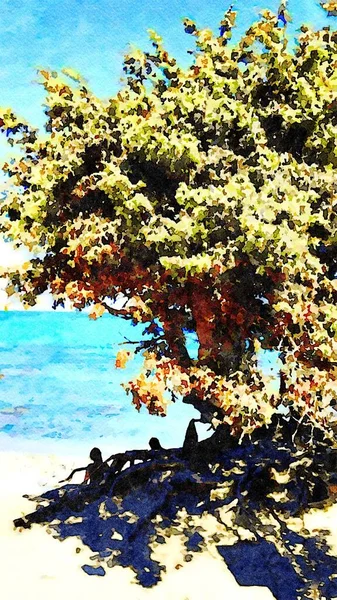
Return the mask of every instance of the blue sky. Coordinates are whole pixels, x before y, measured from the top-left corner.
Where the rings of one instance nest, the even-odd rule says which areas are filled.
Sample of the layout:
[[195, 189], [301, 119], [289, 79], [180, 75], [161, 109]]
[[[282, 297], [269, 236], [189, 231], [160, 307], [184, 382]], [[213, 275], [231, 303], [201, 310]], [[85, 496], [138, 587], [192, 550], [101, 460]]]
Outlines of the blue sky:
[[[45, 117], [43, 111], [44, 90], [36, 81], [36, 69], [41, 67], [59, 70], [65, 67], [71, 67], [79, 72], [87, 79], [92, 90], [101, 97], [114, 95], [119, 88], [122, 71], [122, 60], [129, 43], [145, 49], [149, 44], [147, 32], [149, 28], [155, 29], [165, 39], [166, 47], [185, 65], [191, 59], [186, 50], [193, 48], [193, 39], [183, 32], [182, 19], [188, 17], [196, 21], [200, 27], [217, 28], [223, 14], [231, 4], [231, 0], [149, 0], [143, 3], [135, 0], [48, 0], [1, 0], [0, 51], [1, 60], [0, 73], [0, 106], [11, 106], [15, 112], [36, 126], [43, 127]], [[289, 26], [290, 33], [295, 36], [301, 23], [309, 24], [317, 29], [330, 24], [334, 29], [337, 25], [337, 19], [328, 17], [317, 0], [288, 0], [288, 8], [294, 20]], [[237, 0], [233, 6], [238, 12], [237, 35], [241, 34], [256, 20], [261, 9], [268, 8], [276, 13], [280, 0]], [[12, 264], [26, 257], [26, 252], [15, 252], [10, 244], [5, 244], [0, 240], [1, 263]], [[0, 163], [11, 150], [6, 143], [4, 136], [0, 136]], [[7, 301], [0, 282], [0, 310]], [[47, 297], [46, 302], [49, 307], [50, 301]], [[0, 185], [3, 180], [0, 172]]]
[[[49, 0], [1, 0], [0, 53], [1, 57], [0, 80], [0, 106], [11, 106], [20, 114], [37, 126], [42, 126], [44, 117], [41, 108], [43, 100], [43, 88], [36, 83], [36, 67], [48, 67], [58, 70], [68, 65], [80, 72], [88, 80], [92, 90], [101, 96], [113, 95], [118, 88], [122, 70], [122, 57], [129, 43], [144, 48], [148, 44], [147, 29], [152, 28], [164, 37], [167, 46], [183, 63], [189, 59], [186, 50], [192, 46], [191, 37], [184, 34], [181, 20], [186, 16], [197, 21], [200, 26], [216, 28], [224, 12], [232, 2], [228, 0], [150, 0], [142, 3], [134, 0]], [[293, 17], [292, 32], [296, 30], [301, 22], [310, 23], [316, 28], [329, 24], [336, 27], [337, 19], [328, 18], [316, 0], [288, 0], [288, 8]], [[233, 5], [238, 11], [238, 29], [241, 33], [254, 21], [262, 8], [268, 8], [276, 12], [280, 0], [239, 0]]]

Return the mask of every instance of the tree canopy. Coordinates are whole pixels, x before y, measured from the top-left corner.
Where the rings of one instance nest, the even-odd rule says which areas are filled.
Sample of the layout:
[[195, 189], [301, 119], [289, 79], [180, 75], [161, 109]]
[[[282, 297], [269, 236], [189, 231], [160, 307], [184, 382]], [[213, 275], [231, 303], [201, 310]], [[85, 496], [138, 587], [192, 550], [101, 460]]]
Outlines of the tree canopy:
[[[336, 148], [337, 118], [337, 34], [328, 28], [315, 32], [303, 26], [295, 46], [287, 37], [286, 17], [265, 11], [236, 44], [231, 39], [236, 14], [231, 8], [224, 16], [217, 35], [185, 19], [183, 27], [194, 43], [189, 68], [182, 68], [166, 50], [161, 38], [151, 30], [152, 51], [132, 50], [124, 60], [125, 82], [117, 96], [103, 101], [94, 96], [80, 76], [68, 69], [62, 74], [41, 70], [40, 76], [46, 92], [46, 132], [38, 132], [7, 109], [2, 110], [0, 124], [10, 143], [18, 145], [20, 152], [3, 167], [8, 177], [8, 191], [1, 205], [1, 227], [4, 237], [28, 248], [34, 257], [17, 269], [7, 271], [9, 294], [17, 294], [30, 307], [45, 290], [50, 290], [58, 307], [68, 298], [78, 310], [90, 305], [94, 319], [106, 312], [143, 324], [148, 337], [141, 344], [145, 357], [143, 373], [127, 385], [137, 409], [144, 403], [151, 412], [164, 415], [168, 400], [180, 396], [195, 405], [213, 425], [224, 420], [236, 434], [248, 433], [269, 420], [282, 403], [324, 428], [329, 425], [331, 400], [336, 399], [337, 330], [337, 227]], [[281, 384], [277, 390], [258, 366], [257, 356], [260, 348], [279, 352], [282, 360]], [[199, 342], [198, 359], [190, 357], [186, 344], [186, 331], [194, 331]], [[122, 308], [113, 305], [119, 294], [126, 299]], [[127, 356], [122, 352], [117, 361], [123, 363]]]

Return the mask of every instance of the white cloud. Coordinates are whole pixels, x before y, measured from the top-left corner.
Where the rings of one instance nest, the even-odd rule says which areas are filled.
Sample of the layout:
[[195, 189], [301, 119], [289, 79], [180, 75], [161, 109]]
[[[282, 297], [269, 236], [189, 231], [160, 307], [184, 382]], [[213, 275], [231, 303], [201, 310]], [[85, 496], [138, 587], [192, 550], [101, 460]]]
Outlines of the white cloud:
[[29, 260], [30, 256], [31, 256], [27, 250], [23, 248], [17, 249], [14, 246], [11, 242], [5, 242], [4, 240], [0, 240], [0, 267], [5, 267], [5, 268], [18, 266]]
[[[21, 248], [17, 249], [11, 242], [5, 242], [4, 240], [0, 240], [0, 268], [14, 268], [18, 267], [30, 259], [31, 255], [27, 249]], [[24, 310], [23, 306], [15, 296], [8, 297], [5, 290], [7, 282], [5, 278], [0, 278], [0, 310]], [[52, 309], [52, 296], [47, 291], [37, 299], [37, 305], [29, 310], [38, 310], [43, 311]]]

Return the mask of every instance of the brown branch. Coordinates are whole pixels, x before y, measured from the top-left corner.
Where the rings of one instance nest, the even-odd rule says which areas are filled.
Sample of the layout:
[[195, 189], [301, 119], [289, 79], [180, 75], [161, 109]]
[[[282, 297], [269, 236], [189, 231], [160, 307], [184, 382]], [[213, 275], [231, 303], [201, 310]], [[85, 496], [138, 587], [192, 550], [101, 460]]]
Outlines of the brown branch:
[[146, 484], [151, 474], [156, 472], [175, 471], [185, 469], [187, 468], [186, 461], [172, 458], [171, 460], [165, 459], [132, 466], [124, 471], [118, 473], [115, 478], [111, 483], [111, 487], [108, 485], [109, 493], [116, 495], [126, 494], [127, 493], [136, 487]]
[[209, 402], [200, 398], [194, 390], [192, 390], [191, 393], [186, 395], [183, 399], [183, 403], [192, 405], [201, 415], [201, 421], [204, 423], [210, 423], [214, 417], [218, 417], [221, 421], [221, 417], [224, 415], [224, 411], [221, 408], [217, 407]]
[[162, 335], [148, 340], [142, 340], [136, 341], [128, 340], [124, 342], [121, 342], [117, 345], [125, 345], [129, 344], [140, 345], [154, 345], [158, 342], [156, 341], [164, 340], [166, 336]]
[[106, 302], [102, 301], [100, 303], [111, 315], [120, 317], [131, 320], [133, 316], [130, 312], [124, 309], [115, 309], [109, 306]]

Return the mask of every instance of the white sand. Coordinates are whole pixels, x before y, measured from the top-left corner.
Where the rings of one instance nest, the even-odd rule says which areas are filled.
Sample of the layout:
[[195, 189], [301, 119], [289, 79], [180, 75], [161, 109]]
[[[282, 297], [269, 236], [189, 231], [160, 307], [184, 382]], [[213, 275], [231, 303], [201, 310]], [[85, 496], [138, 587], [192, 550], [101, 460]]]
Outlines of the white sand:
[[88, 564], [93, 553], [76, 538], [67, 539], [61, 542], [48, 534], [45, 527], [34, 524], [30, 530], [15, 531], [12, 520], [33, 511], [35, 504], [23, 498], [23, 494], [38, 494], [51, 488], [73, 468], [78, 459], [62, 459], [52, 455], [0, 452], [1, 487], [0, 504], [0, 541], [1, 597], [7, 600], [66, 600], [71, 599], [92, 600], [96, 598], [115, 598], [119, 600], [208, 600], [221, 597], [233, 600], [272, 600], [274, 595], [265, 587], [240, 587], [217, 552], [214, 547], [195, 556], [190, 563], [184, 563], [173, 538], [168, 545], [161, 546], [161, 553], [170, 551], [167, 559], [168, 567], [162, 582], [153, 588], [147, 590], [136, 584], [132, 570], [119, 567], [108, 569], [105, 577], [89, 576], [81, 570], [81, 565]]

